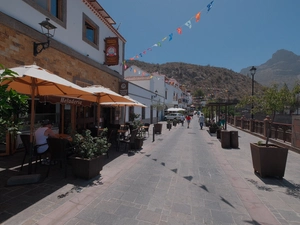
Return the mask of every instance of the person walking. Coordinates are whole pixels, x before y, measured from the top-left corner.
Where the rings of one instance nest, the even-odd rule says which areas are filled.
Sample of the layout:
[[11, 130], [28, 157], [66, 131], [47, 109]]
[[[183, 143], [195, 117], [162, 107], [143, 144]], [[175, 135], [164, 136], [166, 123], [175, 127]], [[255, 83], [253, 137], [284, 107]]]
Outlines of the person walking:
[[200, 129], [202, 130], [205, 120], [205, 118], [203, 114], [201, 112], [201, 114], [198, 121], [200, 125]]
[[182, 126], [183, 126], [185, 118], [184, 115], [181, 115], [180, 120], [182, 124]]
[[191, 119], [190, 115], [188, 115], [186, 116], [187, 126], [188, 124], [187, 128], [189, 128], [190, 123]]

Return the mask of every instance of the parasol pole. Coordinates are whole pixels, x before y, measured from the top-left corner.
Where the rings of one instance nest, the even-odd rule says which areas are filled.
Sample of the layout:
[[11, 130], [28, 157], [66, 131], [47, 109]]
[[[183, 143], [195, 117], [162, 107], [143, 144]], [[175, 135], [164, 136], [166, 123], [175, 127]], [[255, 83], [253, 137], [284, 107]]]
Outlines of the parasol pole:
[[34, 130], [35, 112], [35, 106], [34, 108], [35, 102], [35, 95], [36, 83], [36, 79], [34, 78], [32, 78], [31, 93], [31, 108], [30, 131], [30, 141], [29, 156], [28, 173], [29, 174], [33, 173], [32, 172], [32, 166], [33, 148], [33, 136]]
[[100, 94], [98, 94], [97, 99], [97, 137], [99, 134], [100, 120]]

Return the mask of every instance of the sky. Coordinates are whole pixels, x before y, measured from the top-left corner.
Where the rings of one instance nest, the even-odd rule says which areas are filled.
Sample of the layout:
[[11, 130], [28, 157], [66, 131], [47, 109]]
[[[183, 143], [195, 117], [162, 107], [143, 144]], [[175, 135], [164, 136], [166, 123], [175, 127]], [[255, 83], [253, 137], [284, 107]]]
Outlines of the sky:
[[[241, 69], [251, 66], [258, 66], [270, 59], [277, 50], [286, 49], [300, 56], [300, 0], [215, 0], [208, 13], [207, 6], [212, 0], [97, 0], [116, 23], [115, 28], [119, 27], [118, 32], [126, 39], [125, 50], [125, 59], [129, 60], [131, 58], [150, 63], [160, 64], [168, 62], [182, 62], [205, 66], [223, 67], [239, 73]], [[201, 11], [200, 20], [196, 23], [195, 15]], [[191, 20], [191, 29], [184, 24]], [[182, 33], [178, 35], [177, 28], [181, 28]], [[162, 46], [156, 46], [160, 42]], [[171, 35], [173, 40], [169, 40]]]

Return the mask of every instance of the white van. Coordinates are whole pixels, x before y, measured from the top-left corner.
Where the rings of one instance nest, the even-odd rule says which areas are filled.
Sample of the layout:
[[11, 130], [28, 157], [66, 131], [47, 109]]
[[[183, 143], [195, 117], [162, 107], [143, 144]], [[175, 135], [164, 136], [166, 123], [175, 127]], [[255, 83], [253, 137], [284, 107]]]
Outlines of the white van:
[[177, 120], [181, 120], [180, 119], [182, 115], [181, 113], [171, 113], [167, 115], [165, 115], [164, 120], [172, 120], [176, 118]]

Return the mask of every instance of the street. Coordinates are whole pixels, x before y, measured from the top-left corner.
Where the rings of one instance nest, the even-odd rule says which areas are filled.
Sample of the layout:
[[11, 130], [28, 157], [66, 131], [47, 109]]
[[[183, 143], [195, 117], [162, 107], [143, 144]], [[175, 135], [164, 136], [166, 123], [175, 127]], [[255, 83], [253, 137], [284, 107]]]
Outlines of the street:
[[[201, 131], [196, 117], [191, 121], [190, 128], [179, 125], [168, 131], [164, 122], [162, 135], [155, 135], [155, 142], [152, 142], [152, 133], [150, 129], [150, 136], [144, 143], [143, 150], [133, 155], [124, 154], [107, 164], [101, 173], [102, 179], [92, 185], [83, 186], [82, 191], [74, 194], [66, 201], [39, 217], [35, 216], [36, 224], [106, 224], [133, 225], [155, 224], [164, 225], [191, 224], [195, 225], [210, 224], [265, 224], [275, 225], [280, 224], [300, 224], [300, 195], [299, 154], [289, 151], [285, 177], [281, 180], [274, 178], [260, 178], [253, 173], [249, 142], [256, 142], [261, 139], [239, 130], [239, 149], [222, 149], [220, 141], [214, 135], [210, 135], [206, 127]], [[15, 224], [21, 217], [17, 215], [3, 224]], [[236, 129], [228, 125], [228, 130], [236, 130]], [[26, 224], [31, 224], [29, 219]], [[24, 211], [30, 212], [30, 208]]]

